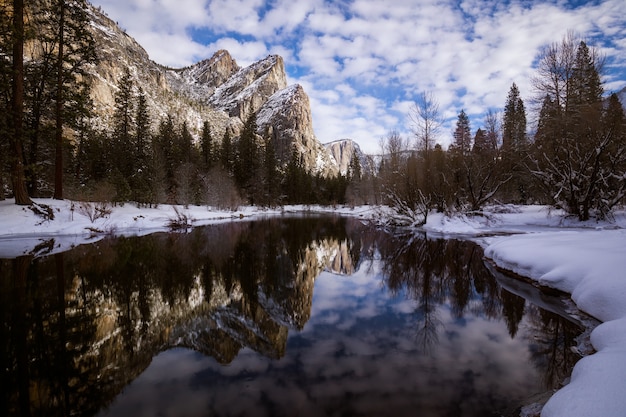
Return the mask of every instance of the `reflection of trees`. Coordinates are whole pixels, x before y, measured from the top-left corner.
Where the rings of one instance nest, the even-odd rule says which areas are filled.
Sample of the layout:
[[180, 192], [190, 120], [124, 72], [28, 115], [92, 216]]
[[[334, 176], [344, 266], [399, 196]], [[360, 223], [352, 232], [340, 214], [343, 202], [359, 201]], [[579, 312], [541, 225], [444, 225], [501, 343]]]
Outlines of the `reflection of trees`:
[[392, 293], [406, 292], [408, 297], [417, 301], [416, 314], [418, 318], [418, 340], [423, 351], [428, 352], [438, 343], [438, 333], [441, 321], [437, 315], [439, 306], [446, 302], [450, 303], [453, 315], [457, 318], [462, 318], [469, 307], [475, 313], [493, 317], [497, 315], [500, 305], [497, 284], [483, 263], [482, 251], [476, 244], [466, 241], [442, 239], [429, 239], [425, 235], [408, 237], [399, 235], [393, 236], [388, 235], [377, 242], [381, 256], [383, 276]]
[[314, 279], [332, 262], [339, 246], [345, 245], [348, 254], [355, 239], [346, 235], [346, 219], [328, 218], [280, 219], [254, 222], [234, 222], [223, 225], [196, 229], [187, 234], [156, 234], [141, 238], [127, 237], [103, 240], [93, 245], [81, 246], [63, 254], [33, 260], [29, 258], [0, 262], [1, 374], [4, 387], [13, 387], [0, 395], [0, 415], [38, 415], [93, 414], [148, 365], [153, 355], [170, 346], [189, 346], [212, 356], [222, 363], [231, 362], [244, 345], [270, 357], [284, 356], [288, 328], [303, 328], [310, 316]]
[[545, 369], [544, 380], [546, 387], [557, 387], [565, 378], [569, 376], [573, 367], [580, 357], [569, 348], [576, 345], [576, 338], [580, 333], [580, 328], [568, 320], [556, 314], [533, 306], [531, 321], [535, 336], [531, 351], [533, 360], [539, 369]]
[[578, 358], [569, 348], [575, 344], [574, 340], [580, 329], [569, 321], [555, 314], [526, 303], [524, 299], [500, 287], [490, 271], [484, 264], [482, 250], [472, 242], [457, 240], [429, 239], [424, 235], [416, 237], [382, 235], [376, 243], [381, 256], [383, 277], [392, 293], [406, 292], [409, 298], [416, 300], [417, 336], [420, 349], [427, 354], [438, 344], [438, 334], [442, 323], [438, 316], [439, 308], [444, 302], [449, 303], [454, 317], [462, 318], [468, 309], [475, 314], [492, 318], [503, 316], [511, 337], [515, 337], [526, 313], [532, 328], [531, 356], [539, 369], [544, 370], [545, 387], [555, 387], [567, 376]]
[[502, 290], [500, 295], [502, 300], [502, 313], [506, 320], [508, 330], [511, 337], [514, 338], [518, 331], [519, 325], [524, 316], [525, 310], [525, 302], [524, 298], [520, 297], [505, 290]]
[[0, 415], [68, 415], [73, 410], [79, 409], [88, 414], [97, 411], [97, 405], [92, 401], [93, 389], [97, 375], [90, 371], [90, 358], [85, 355], [91, 345], [94, 333], [93, 315], [85, 309], [84, 294], [72, 291], [76, 284], [75, 278], [66, 273], [63, 254], [56, 254], [46, 261], [20, 258], [11, 261], [13, 268], [7, 268], [9, 261], [1, 261], [0, 276], [2, 283], [2, 298], [1, 303], [3, 332], [9, 337], [2, 337], [2, 387], [15, 387], [4, 391]]

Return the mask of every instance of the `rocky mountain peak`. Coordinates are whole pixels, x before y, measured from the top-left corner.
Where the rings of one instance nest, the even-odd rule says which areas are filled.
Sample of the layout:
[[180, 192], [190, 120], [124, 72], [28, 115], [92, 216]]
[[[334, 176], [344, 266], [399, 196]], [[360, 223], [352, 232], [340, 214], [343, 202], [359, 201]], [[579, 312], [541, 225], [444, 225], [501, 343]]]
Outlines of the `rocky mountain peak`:
[[90, 27], [98, 46], [100, 61], [90, 70], [95, 116], [94, 125], [105, 127], [110, 124], [114, 106], [114, 99], [122, 75], [127, 71], [131, 74], [133, 84], [137, 91], [141, 89], [146, 95], [154, 128], [165, 117], [174, 114], [179, 121], [185, 121], [194, 136], [199, 137], [204, 122], [209, 122], [214, 137], [221, 138], [227, 129], [235, 140], [248, 117], [256, 112], [259, 136], [271, 135], [281, 160], [286, 163], [294, 148], [301, 153], [305, 168], [311, 172], [333, 175], [339, 172], [333, 159], [314, 134], [309, 98], [301, 85], [288, 86], [283, 58], [277, 55], [271, 55], [244, 68], [240, 67], [227, 50], [219, 50], [209, 58], [187, 67], [179, 69], [168, 68], [151, 61], [146, 51], [98, 8], [92, 7], [90, 11], [92, 19]]
[[237, 64], [228, 51], [224, 50], [219, 50], [209, 59], [203, 60], [196, 64], [183, 70], [199, 83], [215, 88], [223, 84], [241, 69]]
[[256, 112], [274, 93], [287, 87], [286, 74], [282, 57], [275, 55], [270, 55], [264, 59], [238, 71], [216, 89], [213, 95], [209, 98], [208, 102], [217, 108], [225, 111], [232, 117], [237, 117], [244, 121], [252, 113]]
[[328, 143], [324, 144], [326, 149], [333, 159], [338, 168], [339, 172], [343, 175], [347, 174], [352, 157], [356, 153], [358, 159], [361, 165], [362, 173], [373, 172], [374, 166], [373, 161], [364, 154], [358, 144], [353, 139], [341, 139]]
[[295, 84], [278, 91], [269, 97], [257, 113], [258, 134], [263, 135], [269, 135], [273, 141], [279, 159], [286, 163], [291, 156], [292, 146], [295, 146], [297, 152], [301, 154], [303, 163], [310, 171], [319, 172], [325, 175], [333, 175], [338, 173], [337, 168], [330, 156], [315, 136], [314, 132], [309, 99], [301, 85]]

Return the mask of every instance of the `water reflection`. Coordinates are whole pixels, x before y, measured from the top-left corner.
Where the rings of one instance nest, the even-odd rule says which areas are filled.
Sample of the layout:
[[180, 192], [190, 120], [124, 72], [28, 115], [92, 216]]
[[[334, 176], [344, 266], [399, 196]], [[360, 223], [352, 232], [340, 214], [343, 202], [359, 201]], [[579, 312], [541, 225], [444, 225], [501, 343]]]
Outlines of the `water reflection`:
[[482, 262], [482, 251], [471, 242], [390, 235], [367, 228], [355, 220], [330, 217], [233, 223], [193, 230], [190, 234], [157, 234], [146, 237], [110, 239], [49, 257], [0, 260], [1, 296], [0, 360], [3, 390], [0, 402], [1, 415], [156, 415], [335, 415], [389, 415], [419, 415], [487, 415], [539, 390], [557, 386], [570, 371], [576, 359], [569, 350], [578, 329], [559, 316], [540, 309], [501, 288]]

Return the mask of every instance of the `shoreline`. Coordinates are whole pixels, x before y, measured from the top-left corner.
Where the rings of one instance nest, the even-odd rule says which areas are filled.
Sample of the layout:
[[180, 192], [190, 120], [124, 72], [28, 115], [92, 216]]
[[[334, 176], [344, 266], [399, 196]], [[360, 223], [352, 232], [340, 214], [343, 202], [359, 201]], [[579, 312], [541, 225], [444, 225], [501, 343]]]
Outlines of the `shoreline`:
[[[556, 314], [580, 326], [581, 332], [576, 338], [577, 346], [570, 346], [571, 350], [582, 358], [593, 354], [597, 351], [593, 347], [590, 336], [594, 329], [602, 323], [578, 308], [572, 300], [569, 293], [540, 284], [535, 280], [494, 264], [492, 259], [485, 258], [485, 262], [496, 279], [503, 288], [523, 298], [527, 301]], [[561, 382], [559, 387], [540, 392], [521, 400], [515, 408], [503, 411], [502, 417], [540, 417], [542, 409], [554, 394], [570, 383], [573, 366], [569, 375]], [[524, 294], [502, 281], [507, 280], [516, 281], [530, 289], [535, 289], [535, 295]], [[545, 303], [537, 302], [537, 297], [541, 298], [541, 294], [551, 298], [556, 298], [561, 302], [551, 308]]]

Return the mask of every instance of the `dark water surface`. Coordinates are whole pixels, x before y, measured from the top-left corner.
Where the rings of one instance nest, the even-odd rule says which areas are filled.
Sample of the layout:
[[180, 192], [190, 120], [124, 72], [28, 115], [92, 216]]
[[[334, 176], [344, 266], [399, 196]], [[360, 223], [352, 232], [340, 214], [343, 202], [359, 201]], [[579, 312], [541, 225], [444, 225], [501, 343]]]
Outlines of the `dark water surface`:
[[145, 237], [111, 238], [46, 257], [0, 260], [1, 383], [0, 415], [32, 416], [80, 415], [131, 416], [496, 416], [532, 395], [559, 386], [578, 358], [570, 350], [580, 329], [558, 315], [545, 311], [502, 288], [484, 265], [480, 247], [468, 241], [431, 239], [418, 236], [393, 236], [367, 227], [355, 220], [336, 217], [312, 217], [239, 222], [195, 229], [187, 234], [156, 234]]

